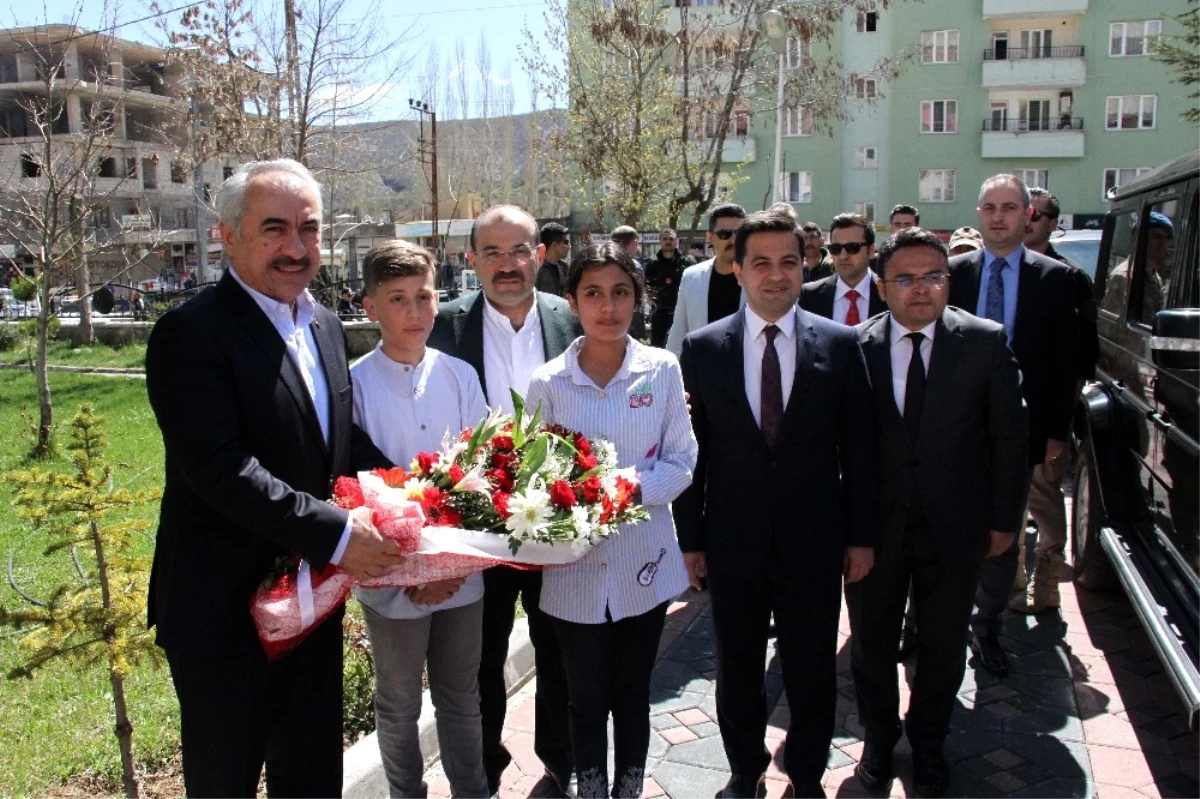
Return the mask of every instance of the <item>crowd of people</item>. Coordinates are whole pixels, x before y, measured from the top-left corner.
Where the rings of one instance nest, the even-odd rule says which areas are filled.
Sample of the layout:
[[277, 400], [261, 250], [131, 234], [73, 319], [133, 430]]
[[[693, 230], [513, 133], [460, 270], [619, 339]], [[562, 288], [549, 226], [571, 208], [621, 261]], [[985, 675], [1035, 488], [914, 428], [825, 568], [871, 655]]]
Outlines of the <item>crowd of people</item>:
[[[479, 575], [412, 588], [359, 590], [375, 657], [378, 741], [391, 796], [426, 795], [418, 734], [423, 668], [427, 668], [445, 771], [454, 797], [496, 795], [511, 756], [502, 740], [506, 700], [504, 670], [518, 598], [527, 614], [537, 669], [535, 751], [546, 769], [535, 796], [640, 797], [650, 736], [650, 679], [669, 602], [689, 587], [710, 592], [716, 638], [718, 722], [731, 773], [719, 797], [764, 797], [767, 765], [764, 676], [769, 638], [775, 636], [790, 713], [783, 758], [792, 796], [818, 796], [835, 723], [837, 623], [843, 594], [851, 612], [853, 673], [866, 744], [857, 772], [868, 789], [885, 789], [893, 780], [892, 751], [903, 734], [912, 746], [917, 794], [941, 797], [950, 787], [943, 746], [970, 644], [984, 668], [1001, 675], [1008, 669], [997, 626], [1005, 607], [1030, 612], [1054, 605], [1063, 534], [1061, 478], [1077, 385], [1095, 364], [1095, 316], [1081, 271], [1044, 253], [1058, 203], [1007, 174], [989, 178], [979, 190], [978, 227], [955, 230], [950, 247], [920, 226], [917, 208], [897, 205], [886, 240], [861, 216], [839, 213], [827, 228], [798, 222], [789, 204], [750, 214], [730, 203], [712, 209], [707, 236], [715, 256], [695, 265], [679, 251], [676, 232], [664, 229], [656, 257], [641, 265], [632, 227], [572, 254], [569, 233], [508, 204], [487, 209], [472, 226], [469, 257], [482, 289], [438, 306], [433, 255], [402, 240], [378, 245], [365, 257], [363, 309], [381, 327], [380, 347], [350, 367], [339, 320], [306, 290], [319, 269], [321, 193], [311, 174], [296, 162], [281, 160], [241, 165], [215, 197], [229, 268], [219, 283], [157, 321], [147, 351], [147, 386], [166, 450], [166, 479], [150, 589], [149, 618], [169, 664], [180, 707], [185, 785], [189, 795], [254, 796], [265, 763], [268, 795], [337, 796], [341, 790], [341, 614], [336, 612], [285, 658], [267, 661], [248, 612], [248, 599], [278, 557], [299, 553], [317, 570], [334, 563], [361, 580], [376, 576], [404, 557], [361, 509], [347, 512], [326, 501], [335, 477], [407, 461], [483, 417], [487, 406], [513, 412], [512, 390], [541, 407], [545, 420], [615, 444], [620, 466], [637, 468], [639, 499], [651, 518], [593, 547], [579, 562], [542, 572], [495, 567]], [[1040, 527], [1033, 584], [1013, 597], [1027, 508]], [[917, 656], [909, 711], [900, 719], [896, 661], [911, 649]], [[610, 714], [615, 771], [608, 770]]]

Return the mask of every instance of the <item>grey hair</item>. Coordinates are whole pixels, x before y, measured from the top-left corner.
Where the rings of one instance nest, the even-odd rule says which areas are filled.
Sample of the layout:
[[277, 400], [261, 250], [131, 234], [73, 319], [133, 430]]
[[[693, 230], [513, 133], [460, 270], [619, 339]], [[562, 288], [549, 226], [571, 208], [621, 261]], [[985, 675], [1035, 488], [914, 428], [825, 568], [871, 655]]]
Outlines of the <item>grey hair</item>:
[[317, 200], [317, 219], [323, 219], [323, 207], [321, 186], [306, 166], [295, 160], [283, 158], [274, 160], [246, 162], [238, 166], [230, 177], [224, 181], [218, 190], [215, 199], [215, 206], [219, 221], [234, 230], [239, 230], [246, 207], [245, 194], [251, 180], [258, 176], [269, 173], [280, 173], [296, 180], [312, 190]]
[[1028, 209], [1031, 205], [1031, 197], [1029, 189], [1023, 180], [1015, 175], [1006, 173], [1002, 173], [988, 178], [982, 183], [979, 194], [978, 204], [982, 206], [984, 194], [992, 187], [1003, 184], [1009, 184], [1015, 187], [1020, 191], [1024, 208]]

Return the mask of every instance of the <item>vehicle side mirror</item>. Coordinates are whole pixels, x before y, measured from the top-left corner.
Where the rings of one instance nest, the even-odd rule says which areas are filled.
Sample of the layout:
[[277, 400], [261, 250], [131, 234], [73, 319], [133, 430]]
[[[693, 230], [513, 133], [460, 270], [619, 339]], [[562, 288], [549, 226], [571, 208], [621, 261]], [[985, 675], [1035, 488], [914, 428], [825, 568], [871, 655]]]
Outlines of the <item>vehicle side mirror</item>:
[[1155, 316], [1150, 346], [1154, 363], [1161, 368], [1174, 370], [1195, 371], [1200, 370], [1200, 309], [1175, 309], [1159, 311]]

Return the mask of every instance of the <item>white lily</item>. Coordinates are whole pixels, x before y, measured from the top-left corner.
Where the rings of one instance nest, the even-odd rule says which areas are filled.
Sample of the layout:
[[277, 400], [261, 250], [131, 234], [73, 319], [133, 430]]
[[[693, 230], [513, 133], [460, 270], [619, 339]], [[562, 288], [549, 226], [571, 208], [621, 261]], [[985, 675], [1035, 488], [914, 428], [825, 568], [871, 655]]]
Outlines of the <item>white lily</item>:
[[466, 492], [476, 492], [490, 495], [491, 491], [490, 485], [482, 473], [482, 467], [476, 466], [469, 471], [465, 475], [452, 489], [453, 492], [465, 493]]

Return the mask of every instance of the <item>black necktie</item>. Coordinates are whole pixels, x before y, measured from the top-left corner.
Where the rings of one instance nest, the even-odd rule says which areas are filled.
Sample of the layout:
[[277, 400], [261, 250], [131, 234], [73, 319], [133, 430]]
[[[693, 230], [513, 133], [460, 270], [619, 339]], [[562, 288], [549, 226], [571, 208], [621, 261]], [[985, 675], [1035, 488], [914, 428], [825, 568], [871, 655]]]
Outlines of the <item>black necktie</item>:
[[914, 332], [906, 335], [912, 344], [912, 353], [907, 374], [904, 411], [903, 418], [911, 440], [915, 444], [917, 440], [926, 387], [926, 373], [921, 351], [921, 344], [925, 337], [921, 332]]
[[761, 429], [769, 446], [773, 447], [780, 429], [784, 412], [780, 362], [774, 342], [780, 328], [774, 325], [768, 325], [763, 329], [767, 339], [762, 361], [761, 374], [761, 400], [760, 407]]

